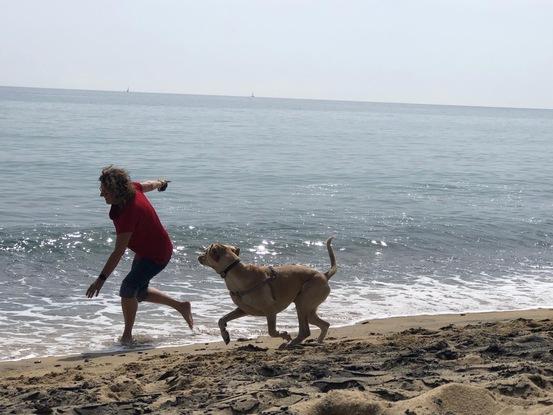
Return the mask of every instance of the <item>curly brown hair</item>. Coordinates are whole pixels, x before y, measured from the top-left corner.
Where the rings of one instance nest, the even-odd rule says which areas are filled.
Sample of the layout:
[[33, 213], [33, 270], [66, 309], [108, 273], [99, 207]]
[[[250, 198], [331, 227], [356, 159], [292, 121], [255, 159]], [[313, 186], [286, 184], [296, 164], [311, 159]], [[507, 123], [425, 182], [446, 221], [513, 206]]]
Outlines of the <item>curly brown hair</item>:
[[103, 168], [100, 175], [99, 180], [104, 187], [113, 195], [116, 200], [116, 204], [123, 204], [131, 200], [135, 194], [135, 189], [133, 185], [128, 172], [124, 169], [110, 165]]

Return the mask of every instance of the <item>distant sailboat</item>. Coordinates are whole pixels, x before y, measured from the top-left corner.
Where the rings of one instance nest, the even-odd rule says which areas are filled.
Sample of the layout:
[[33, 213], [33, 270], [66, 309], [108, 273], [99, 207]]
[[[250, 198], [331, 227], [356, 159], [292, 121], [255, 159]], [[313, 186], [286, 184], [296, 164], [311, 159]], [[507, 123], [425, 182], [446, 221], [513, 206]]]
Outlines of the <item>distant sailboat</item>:
[[255, 98], [253, 91], [251, 94], [251, 98]]
[[127, 87], [126, 92], [129, 93], [129, 88], [128, 89]]

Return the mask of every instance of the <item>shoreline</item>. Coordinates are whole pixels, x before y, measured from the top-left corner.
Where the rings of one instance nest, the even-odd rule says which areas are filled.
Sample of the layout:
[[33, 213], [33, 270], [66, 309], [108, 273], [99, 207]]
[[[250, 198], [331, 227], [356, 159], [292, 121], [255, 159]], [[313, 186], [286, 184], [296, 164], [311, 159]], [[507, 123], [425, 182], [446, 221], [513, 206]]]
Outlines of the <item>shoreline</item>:
[[[279, 413], [322, 414], [322, 408], [336, 407], [346, 414], [354, 408], [377, 408], [384, 414], [404, 413], [431, 414], [446, 408], [454, 413], [508, 414], [513, 413], [553, 413], [553, 330], [553, 309], [540, 308], [531, 310], [424, 315], [366, 320], [360, 323], [330, 329], [325, 343], [306, 342], [304, 347], [279, 351], [282, 340], [264, 336], [254, 339], [234, 340], [227, 346], [222, 342], [200, 343], [184, 346], [36, 358], [0, 362], [0, 413], [32, 412], [59, 413], [66, 411], [82, 413], [92, 409], [108, 413], [148, 410], [172, 414], [185, 410], [191, 413]], [[467, 401], [466, 396], [471, 396], [470, 403], [475, 405], [463, 412], [455, 406]], [[442, 408], [436, 407], [438, 401], [449, 403]], [[315, 338], [317, 330], [312, 330], [311, 339]]]
[[[400, 321], [405, 320], [408, 326], [411, 321], [416, 321], [420, 320], [426, 322], [435, 317], [457, 316], [461, 317], [460, 321], [464, 321], [464, 316], [469, 316], [467, 320], [468, 322], [471, 316], [482, 316], [499, 314], [520, 313], [529, 312], [533, 313], [542, 310], [553, 310], [553, 305], [551, 306], [506, 310], [493, 310], [477, 311], [455, 312], [439, 312], [435, 314], [425, 314], [403, 315], [383, 317], [375, 317], [367, 319], [362, 319], [349, 324], [332, 326], [329, 328], [332, 330], [344, 330], [349, 333], [348, 328], [353, 328], [358, 325], [364, 325], [370, 322], [384, 322], [384, 326], [388, 326], [387, 321]], [[92, 356], [113, 355], [118, 355], [124, 353], [136, 353], [140, 351], [167, 350], [183, 349], [184, 350], [198, 346], [212, 345], [215, 344], [221, 346], [224, 351], [225, 346], [221, 340], [213, 340], [211, 341], [200, 341], [184, 345], [150, 346], [146, 345], [142, 348], [139, 344], [134, 348], [115, 350], [101, 350], [90, 352], [73, 353], [54, 355], [48, 355], [0, 360], [0, 369], [4, 364], [31, 361], [57, 359], [61, 360], [88, 355]], [[270, 339], [267, 334], [249, 338], [232, 337], [232, 327], [230, 327], [231, 333], [231, 346], [233, 342], [245, 342], [250, 341], [254, 342], [264, 338]], [[312, 334], [319, 331], [314, 326], [310, 326], [312, 333], [311, 338], [317, 337]]]

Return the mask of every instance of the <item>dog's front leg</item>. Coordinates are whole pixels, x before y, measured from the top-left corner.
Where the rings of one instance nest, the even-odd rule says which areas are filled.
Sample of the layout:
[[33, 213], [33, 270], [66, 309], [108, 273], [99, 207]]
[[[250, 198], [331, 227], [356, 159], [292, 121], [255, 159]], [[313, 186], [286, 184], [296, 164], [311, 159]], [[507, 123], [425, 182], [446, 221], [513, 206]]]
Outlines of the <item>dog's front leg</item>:
[[296, 303], [296, 309], [298, 317], [299, 327], [299, 331], [297, 336], [289, 343], [288, 343], [287, 347], [293, 347], [302, 343], [302, 341], [310, 336], [310, 331], [308, 319], [308, 315], [305, 311], [300, 308], [301, 304]]
[[220, 329], [222, 337], [226, 345], [230, 342], [230, 336], [227, 330], [226, 331], [227, 324], [229, 321], [248, 315], [244, 311], [237, 307], [236, 309], [224, 316], [218, 321], [218, 325]]
[[272, 314], [267, 316], [268, 332], [271, 337], [280, 337], [287, 341], [291, 341], [291, 336], [286, 331], [282, 331], [280, 332], [276, 330], [276, 314]]

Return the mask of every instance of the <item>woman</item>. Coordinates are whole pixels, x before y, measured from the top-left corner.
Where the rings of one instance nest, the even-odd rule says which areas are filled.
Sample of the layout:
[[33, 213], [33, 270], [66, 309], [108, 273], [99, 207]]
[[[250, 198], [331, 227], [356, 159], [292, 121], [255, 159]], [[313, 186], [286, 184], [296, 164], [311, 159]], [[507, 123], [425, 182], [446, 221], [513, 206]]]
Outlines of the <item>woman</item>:
[[119, 292], [125, 324], [121, 342], [126, 345], [132, 343], [132, 331], [139, 302], [146, 301], [169, 306], [179, 311], [191, 329], [194, 325], [189, 301], [180, 302], [160, 291], [149, 286], [149, 281], [165, 268], [171, 257], [173, 248], [170, 238], [160, 221], [155, 210], [143, 193], [154, 190], [164, 191], [168, 184], [168, 180], [153, 180], [140, 183], [132, 182], [126, 170], [112, 166], [103, 168], [100, 178], [100, 194], [111, 207], [109, 216], [113, 221], [117, 235], [114, 249], [96, 280], [88, 289], [86, 293], [88, 299], [98, 295], [104, 283], [116, 267], [128, 247], [135, 253], [131, 269], [123, 281]]

